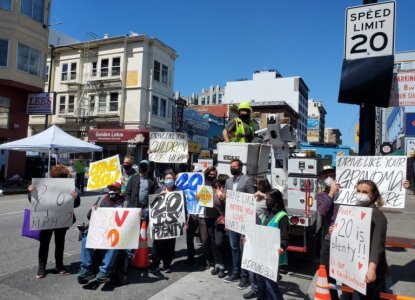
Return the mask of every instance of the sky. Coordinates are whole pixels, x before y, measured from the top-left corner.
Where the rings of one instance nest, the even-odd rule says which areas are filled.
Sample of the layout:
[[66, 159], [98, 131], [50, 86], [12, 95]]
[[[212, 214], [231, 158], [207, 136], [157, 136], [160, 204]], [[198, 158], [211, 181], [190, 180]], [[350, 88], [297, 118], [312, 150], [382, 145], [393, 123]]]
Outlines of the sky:
[[[178, 54], [175, 66], [174, 91], [180, 91], [181, 95], [188, 96], [212, 85], [225, 86], [226, 82], [243, 78], [252, 79], [253, 72], [257, 70], [276, 69], [285, 77], [301, 76], [309, 88], [309, 97], [323, 102], [326, 110], [326, 127], [339, 128], [342, 133], [343, 144], [358, 149], [354, 141], [354, 128], [358, 121], [359, 109], [357, 105], [337, 103], [342, 63], [344, 54], [345, 12], [347, 7], [362, 5], [363, 0], [256, 0], [120, 0], [116, 1], [104, 0], [52, 0], [52, 10], [50, 21], [54, 28], [82, 41], [87, 40], [87, 32], [91, 32], [101, 37], [105, 34], [112, 36], [127, 34], [131, 31], [158, 38], [176, 50]], [[397, 0], [396, 17], [395, 52], [415, 50], [415, 19], [412, 15], [415, 11], [415, 0]]]

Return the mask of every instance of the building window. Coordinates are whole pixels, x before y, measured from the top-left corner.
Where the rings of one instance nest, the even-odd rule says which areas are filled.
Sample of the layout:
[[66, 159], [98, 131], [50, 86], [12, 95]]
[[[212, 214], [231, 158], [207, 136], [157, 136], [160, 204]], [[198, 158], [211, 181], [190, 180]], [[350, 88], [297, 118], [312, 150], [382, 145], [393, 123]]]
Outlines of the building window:
[[212, 97], [212, 103], [215, 104], [216, 104], [216, 94], [213, 94]]
[[41, 52], [28, 46], [19, 43], [18, 46], [17, 69], [34, 75], [40, 75], [41, 56]]
[[7, 67], [8, 55], [8, 40], [0, 39], [0, 67]]
[[96, 77], [97, 75], [97, 62], [92, 62], [92, 73], [91, 75], [92, 77]]
[[68, 75], [68, 64], [62, 64], [61, 73], [61, 81], [67, 81]]
[[154, 80], [159, 81], [160, 81], [160, 62], [159, 62], [155, 60], [154, 61]]
[[49, 72], [50, 66], [48, 63], [45, 67], [45, 74], [44, 79], [45, 77], [45, 82], [48, 83], [49, 79]]
[[161, 117], [165, 118], [167, 114], [167, 100], [165, 99], [161, 99], [160, 104], [160, 117]]
[[162, 65], [162, 83], [167, 84], [168, 80], [168, 67], [166, 65]]
[[76, 73], [77, 67], [77, 63], [71, 63], [70, 79], [71, 80], [76, 80]]
[[101, 62], [101, 77], [107, 77], [108, 75], [109, 63], [109, 59], [102, 59]]
[[110, 100], [109, 107], [109, 111], [113, 112], [117, 112], [118, 110], [118, 93], [110, 93]]
[[41, 23], [43, 23], [44, 19], [44, 0], [21, 0], [21, 13]]
[[152, 99], [152, 114], [154, 115], [158, 115], [158, 110], [159, 98], [155, 96], [153, 96]]
[[112, 59], [112, 76], [119, 76], [120, 74], [120, 57], [116, 57]]
[[65, 113], [66, 105], [66, 96], [60, 96], [59, 105], [59, 112], [60, 114], [64, 114]]
[[74, 95], [70, 95], [68, 99], [68, 113], [73, 113], [74, 111], [75, 100], [75, 96]]
[[9, 122], [10, 101], [10, 98], [2, 97], [0, 97], [0, 128], [8, 128]]
[[95, 110], [95, 95], [90, 95], [89, 100], [89, 108], [90, 112], [94, 112]]
[[98, 112], [106, 112], [106, 94], [100, 94], [99, 97], [98, 108]]
[[3, 9], [7, 10], [11, 10], [11, 0], [0, 0], [0, 8]]

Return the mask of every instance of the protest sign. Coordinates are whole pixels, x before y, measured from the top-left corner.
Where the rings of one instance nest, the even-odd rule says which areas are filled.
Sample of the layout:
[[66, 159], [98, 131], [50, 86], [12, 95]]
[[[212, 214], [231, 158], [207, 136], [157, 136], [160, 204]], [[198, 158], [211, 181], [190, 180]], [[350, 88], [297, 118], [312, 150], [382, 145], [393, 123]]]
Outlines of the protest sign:
[[137, 249], [139, 244], [140, 222], [140, 208], [106, 208], [98, 207], [97, 210], [93, 209], [89, 225], [86, 244], [86, 248], [99, 249]]
[[152, 161], [162, 163], [186, 163], [188, 158], [188, 146], [187, 133], [171, 132], [150, 132], [149, 155], [149, 160]]
[[33, 230], [39, 230], [61, 228], [69, 227], [73, 224], [74, 202], [71, 192], [75, 190], [74, 178], [32, 178], [32, 184], [35, 188], [31, 193], [31, 206], [30, 229]]
[[115, 182], [121, 182], [121, 168], [118, 154], [114, 156], [110, 157], [90, 164], [89, 172], [89, 176], [87, 186], [87, 191], [105, 188], [109, 185]]
[[188, 213], [193, 214], [200, 214], [204, 212], [204, 208], [199, 201], [196, 196], [197, 192], [197, 185], [204, 185], [204, 177], [203, 173], [179, 173], [177, 178], [175, 184], [178, 189], [183, 191], [186, 203], [186, 208]]
[[330, 242], [330, 267], [329, 276], [336, 279], [357, 291], [366, 295], [366, 286], [365, 277], [368, 270], [369, 263], [370, 243], [370, 235], [372, 212], [372, 208], [341, 205], [339, 208]]
[[279, 259], [278, 250], [280, 247], [280, 232], [279, 228], [257, 225], [249, 226], [248, 225], [246, 234], [241, 267], [246, 270], [251, 271], [276, 282], [278, 277]]
[[335, 202], [341, 204], [356, 205], [356, 193], [355, 189], [357, 182], [364, 179], [373, 181], [377, 186], [385, 203], [384, 207], [393, 208], [405, 208], [405, 201], [406, 191], [403, 187], [403, 181], [406, 177], [407, 159], [405, 156], [337, 156], [336, 161], [336, 178], [340, 185], [340, 190], [337, 198]]
[[225, 227], [230, 230], [231, 230], [245, 235], [247, 226], [254, 225], [256, 222], [256, 202], [253, 194], [244, 193], [230, 190], [227, 190], [226, 197], [225, 223]]
[[183, 195], [182, 190], [168, 193], [155, 195], [150, 195], [150, 208], [149, 212], [150, 218], [150, 230], [152, 238], [158, 240], [178, 237], [184, 234], [184, 227], [186, 222], [185, 217], [185, 212]]
[[197, 198], [202, 206], [212, 208], [213, 206], [213, 188], [210, 186], [202, 185], [198, 185], [197, 188]]

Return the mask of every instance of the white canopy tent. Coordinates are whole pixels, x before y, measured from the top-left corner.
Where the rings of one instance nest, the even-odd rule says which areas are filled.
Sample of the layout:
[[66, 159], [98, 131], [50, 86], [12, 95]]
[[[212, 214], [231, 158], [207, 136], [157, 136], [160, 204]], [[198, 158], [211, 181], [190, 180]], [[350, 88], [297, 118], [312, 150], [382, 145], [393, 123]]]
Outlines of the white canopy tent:
[[96, 152], [101, 152], [103, 151], [102, 147], [83, 141], [68, 134], [55, 125], [52, 125], [51, 127], [35, 135], [11, 142], [0, 145], [0, 150], [30, 151], [45, 153], [49, 154], [48, 173], [50, 168], [50, 159], [51, 153], [73, 153]]

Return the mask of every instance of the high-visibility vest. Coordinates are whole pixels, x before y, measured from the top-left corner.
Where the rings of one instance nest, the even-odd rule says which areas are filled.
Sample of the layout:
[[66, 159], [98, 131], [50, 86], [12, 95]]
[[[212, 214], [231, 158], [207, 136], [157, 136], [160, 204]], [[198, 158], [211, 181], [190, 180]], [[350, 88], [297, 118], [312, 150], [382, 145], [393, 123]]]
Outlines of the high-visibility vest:
[[236, 117], [235, 120], [235, 131], [230, 133], [230, 141], [233, 142], [239, 142], [243, 143], [246, 142], [246, 137], [248, 136], [252, 136], [254, 132], [254, 129], [252, 120], [251, 119], [248, 125], [250, 129], [250, 131], [247, 135], [245, 132], [244, 123], [239, 117]]
[[[284, 211], [280, 211], [270, 220], [266, 226], [268, 226], [272, 227], [279, 228], [279, 221], [285, 216], [287, 216], [287, 213]], [[287, 251], [284, 251], [279, 257], [279, 265], [288, 265], [288, 258]], [[265, 225], [266, 216], [263, 216], [262, 219], [262, 225]]]

